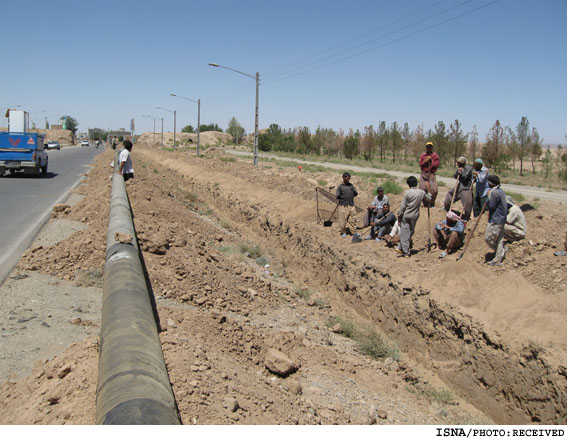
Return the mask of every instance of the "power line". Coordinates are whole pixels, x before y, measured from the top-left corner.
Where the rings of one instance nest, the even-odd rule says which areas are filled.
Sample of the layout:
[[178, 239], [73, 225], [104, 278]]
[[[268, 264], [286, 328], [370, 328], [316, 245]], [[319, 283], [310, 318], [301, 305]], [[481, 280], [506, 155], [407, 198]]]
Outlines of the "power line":
[[474, 0], [466, 0], [456, 5], [421, 19], [397, 29], [384, 34], [377, 37], [344, 50], [316, 61], [311, 62], [295, 68], [285, 70], [280, 74], [276, 74], [275, 77], [288, 74], [290, 73], [324, 61], [352, 51], [353, 50], [364, 46], [392, 35], [404, 30], [415, 26], [419, 24], [437, 17], [460, 7]]
[[269, 84], [275, 82], [280, 81], [304, 74], [330, 66], [356, 57], [392, 44], [439, 26], [464, 16], [472, 13], [496, 3], [501, 0], [494, 0], [492, 1], [473, 9], [454, 16], [416, 31], [410, 33], [385, 43], [354, 54], [329, 63], [306, 70], [285, 76], [281, 78], [278, 78], [266, 81], [264, 84]]
[[407, 19], [424, 11], [432, 8], [438, 5], [447, 1], [448, 0], [440, 0], [431, 5], [421, 9], [413, 13], [396, 20], [353, 38], [347, 41], [334, 46], [312, 55], [291, 63], [284, 65], [278, 67], [270, 71], [265, 72], [265, 75], [269, 75], [274, 72], [294, 65], [299, 64], [312, 58], [315, 58], [325, 53], [329, 52], [358, 40], [374, 33], [382, 30]]

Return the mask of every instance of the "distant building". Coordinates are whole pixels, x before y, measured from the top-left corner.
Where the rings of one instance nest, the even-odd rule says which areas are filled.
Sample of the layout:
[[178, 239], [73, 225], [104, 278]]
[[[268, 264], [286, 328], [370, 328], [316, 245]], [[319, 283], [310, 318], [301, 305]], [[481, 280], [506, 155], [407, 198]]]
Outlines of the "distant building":
[[125, 130], [124, 128], [119, 128], [121, 129], [110, 131], [108, 135], [110, 140], [111, 139], [115, 136], [118, 138], [122, 136], [124, 138], [131, 138], [132, 136], [132, 132], [130, 131]]

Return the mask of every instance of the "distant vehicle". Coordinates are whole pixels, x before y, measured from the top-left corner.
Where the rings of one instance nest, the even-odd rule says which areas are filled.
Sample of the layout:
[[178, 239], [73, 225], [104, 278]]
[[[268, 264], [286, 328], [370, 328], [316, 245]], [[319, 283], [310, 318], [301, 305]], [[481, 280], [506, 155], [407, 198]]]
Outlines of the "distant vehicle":
[[84, 147], [89, 147], [89, 141], [87, 140], [82, 140], [81, 142], [81, 146]]
[[47, 150], [54, 149], [60, 150], [60, 143], [57, 141], [48, 141], [47, 146]]
[[48, 156], [44, 149], [45, 143], [45, 136], [36, 133], [16, 132], [0, 132], [0, 177], [7, 171], [12, 173], [23, 170], [25, 174], [31, 174], [39, 177], [41, 174], [46, 175], [48, 167]]

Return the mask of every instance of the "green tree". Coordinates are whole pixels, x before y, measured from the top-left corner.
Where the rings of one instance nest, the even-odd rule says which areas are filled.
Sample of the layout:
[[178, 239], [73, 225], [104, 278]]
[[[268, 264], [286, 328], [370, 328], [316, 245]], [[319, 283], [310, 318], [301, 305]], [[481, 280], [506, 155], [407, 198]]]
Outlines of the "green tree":
[[297, 129], [296, 142], [296, 146], [297, 152], [301, 154], [310, 153], [313, 151], [313, 147], [312, 136], [309, 127], [304, 126]]
[[73, 117], [67, 116], [65, 121], [65, 125], [66, 129], [67, 130], [71, 131], [72, 135], [72, 142], [74, 145], [75, 141], [76, 133], [78, 129], [78, 122]]
[[515, 170], [516, 160], [517, 156], [518, 158], [519, 145], [516, 133], [508, 126], [506, 126], [505, 131], [505, 143], [507, 147], [508, 154], [512, 160], [512, 164], [513, 170]]
[[228, 124], [227, 133], [231, 135], [232, 137], [232, 141], [237, 144], [241, 144], [240, 143], [245, 134], [245, 130], [244, 129], [239, 123], [236, 119], [235, 117], [232, 117]]
[[399, 128], [398, 122], [393, 122], [390, 127], [390, 140], [391, 144], [393, 164], [396, 160], [396, 155], [402, 147], [403, 141]]
[[529, 121], [528, 121], [527, 117], [522, 117], [520, 123], [516, 126], [517, 139], [519, 146], [520, 171], [520, 176], [523, 176], [523, 161], [525, 152], [528, 147], [530, 143]]
[[466, 148], [466, 143], [467, 135], [464, 135], [461, 128], [461, 124], [457, 118], [455, 122], [450, 125], [450, 130], [448, 135], [448, 139], [449, 145], [453, 151], [454, 155], [454, 162], [456, 163], [457, 158], [465, 154]]
[[439, 121], [435, 126], [435, 131], [431, 133], [427, 138], [433, 141], [434, 147], [436, 151], [439, 155], [442, 162], [448, 163], [450, 155], [449, 148], [447, 132], [446, 127], [443, 121]]
[[411, 142], [413, 133], [412, 132], [409, 127], [409, 123], [405, 122], [402, 130], [401, 133], [404, 143], [404, 163], [408, 164], [407, 163], [407, 161], [409, 146]]
[[530, 149], [532, 169], [532, 174], [536, 174], [535, 167], [535, 161], [540, 159], [538, 158], [543, 154], [542, 148], [542, 144], [543, 140], [540, 137], [538, 130], [534, 127], [532, 130], [530, 140]]
[[199, 127], [200, 132], [212, 131], [223, 132], [222, 128], [221, 128], [215, 123], [211, 123], [209, 124], [201, 124]]
[[351, 159], [358, 154], [360, 142], [360, 138], [355, 135], [351, 129], [348, 135], [344, 141], [343, 148], [344, 155], [346, 159]]
[[262, 151], [266, 152], [271, 150], [272, 148], [272, 140], [269, 134], [267, 133], [260, 133], [258, 139], [258, 147], [260, 151]]
[[192, 125], [187, 125], [183, 127], [181, 131], [183, 133], [194, 133], [194, 129]]
[[495, 124], [492, 127], [487, 135], [486, 141], [487, 141], [483, 149], [483, 155], [486, 159], [489, 165], [497, 171], [503, 168], [502, 156], [504, 144], [504, 130], [499, 120], [496, 120]]
[[371, 125], [364, 128], [364, 134], [361, 141], [361, 151], [363, 155], [365, 160], [368, 161], [372, 160], [374, 149], [376, 139], [373, 126]]
[[470, 133], [468, 138], [469, 140], [469, 144], [473, 162], [476, 158], [477, 151], [478, 145], [478, 133], [476, 125], [473, 125], [472, 131]]
[[379, 146], [380, 154], [380, 161], [384, 163], [385, 157], [385, 149], [388, 144], [389, 140], [389, 133], [385, 121], [380, 121], [378, 127], [376, 134], [377, 144]]

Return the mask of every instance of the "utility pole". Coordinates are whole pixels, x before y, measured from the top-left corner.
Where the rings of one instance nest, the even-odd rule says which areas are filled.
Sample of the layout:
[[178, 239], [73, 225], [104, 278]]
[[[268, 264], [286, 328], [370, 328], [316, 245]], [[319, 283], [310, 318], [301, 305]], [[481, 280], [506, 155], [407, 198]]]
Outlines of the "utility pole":
[[200, 99], [198, 99], [198, 115], [197, 134], [197, 140], [196, 155], [199, 156], [200, 154]]
[[161, 147], [163, 147], [163, 125], [164, 119], [165, 118], [161, 117]]
[[254, 145], [254, 166], [258, 168], [258, 136], [259, 114], [259, 81], [260, 77], [259, 72], [256, 72], [255, 78], [256, 82], [256, 92], [255, 115], [255, 122]]

